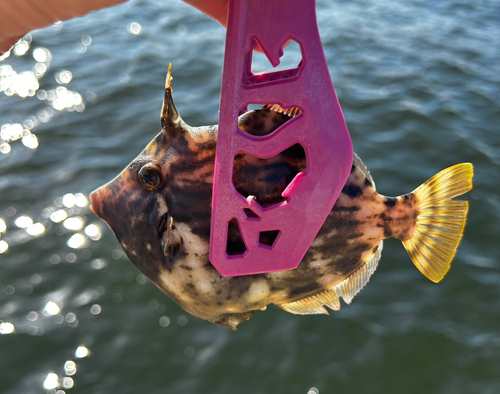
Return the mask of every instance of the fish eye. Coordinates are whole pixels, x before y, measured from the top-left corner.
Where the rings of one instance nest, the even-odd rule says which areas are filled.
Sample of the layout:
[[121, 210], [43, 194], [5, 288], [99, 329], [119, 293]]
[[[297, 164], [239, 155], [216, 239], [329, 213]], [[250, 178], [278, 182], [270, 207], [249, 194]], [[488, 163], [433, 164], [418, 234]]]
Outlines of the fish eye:
[[154, 190], [160, 185], [162, 181], [160, 169], [155, 165], [151, 164], [147, 164], [141, 168], [138, 173], [139, 179], [145, 189], [150, 190]]

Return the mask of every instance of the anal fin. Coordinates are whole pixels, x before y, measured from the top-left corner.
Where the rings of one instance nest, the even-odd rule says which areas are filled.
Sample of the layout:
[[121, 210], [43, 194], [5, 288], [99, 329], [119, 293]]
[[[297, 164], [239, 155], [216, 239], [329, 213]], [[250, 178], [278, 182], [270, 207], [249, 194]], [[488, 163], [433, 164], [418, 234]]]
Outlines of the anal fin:
[[352, 301], [353, 297], [368, 283], [369, 279], [375, 270], [380, 259], [383, 246], [382, 241], [375, 252], [365, 264], [350, 276], [330, 289], [315, 295], [292, 302], [278, 305], [285, 311], [295, 314], [328, 314], [327, 310], [322, 306], [326, 306], [333, 310], [340, 310], [340, 296], [348, 304]]

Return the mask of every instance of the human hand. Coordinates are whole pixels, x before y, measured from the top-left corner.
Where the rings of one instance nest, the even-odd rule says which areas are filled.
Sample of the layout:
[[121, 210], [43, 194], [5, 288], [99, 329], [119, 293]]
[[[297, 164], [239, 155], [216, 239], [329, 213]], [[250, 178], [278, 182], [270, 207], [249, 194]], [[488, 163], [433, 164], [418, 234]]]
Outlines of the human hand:
[[[59, 20], [64, 20], [84, 15], [92, 11], [96, 11], [100, 9], [123, 3], [126, 0], [18, 0], [14, 1], [10, 0], [0, 0], [0, 55], [6, 52], [20, 39], [31, 31], [40, 28], [47, 26]], [[198, 9], [210, 17], [216, 20], [223, 26], [227, 27], [227, 15], [229, 0], [183, 0], [188, 4]]]

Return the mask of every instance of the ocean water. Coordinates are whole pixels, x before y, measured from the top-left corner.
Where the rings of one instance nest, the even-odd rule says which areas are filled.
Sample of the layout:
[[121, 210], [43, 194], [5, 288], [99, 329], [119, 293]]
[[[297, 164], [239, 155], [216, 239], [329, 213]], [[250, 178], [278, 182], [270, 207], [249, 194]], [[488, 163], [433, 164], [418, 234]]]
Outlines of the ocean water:
[[158, 132], [166, 70], [173, 63], [175, 106], [190, 125], [214, 124], [218, 118], [225, 30], [216, 23], [180, 1], [136, 0], [120, 6], [50, 26], [26, 36], [0, 64], [0, 389], [3, 394], [50, 393], [312, 393], [500, 394], [500, 11], [496, 1], [362, 0], [317, 1], [318, 22], [330, 73], [357, 152], [366, 163], [383, 195], [399, 195], [410, 191], [443, 168], [464, 161], [475, 165], [474, 190], [463, 198], [470, 200], [470, 212], [465, 234], [449, 274], [440, 284], [431, 283], [415, 269], [399, 241], [387, 240], [379, 267], [366, 287], [347, 305], [327, 316], [295, 316], [272, 306], [241, 325], [237, 332], [191, 317], [147, 280], [125, 256], [111, 232], [89, 209], [88, 194], [122, 170]]

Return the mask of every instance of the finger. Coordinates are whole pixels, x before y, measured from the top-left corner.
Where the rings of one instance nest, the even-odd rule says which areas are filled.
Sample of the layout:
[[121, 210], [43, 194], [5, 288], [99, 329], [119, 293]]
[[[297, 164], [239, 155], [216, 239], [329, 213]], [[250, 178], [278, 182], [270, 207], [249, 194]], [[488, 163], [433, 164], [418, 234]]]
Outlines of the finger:
[[229, 4], [229, 0], [182, 0], [186, 3], [196, 8], [208, 16], [217, 21], [224, 27], [227, 28], [228, 10]]
[[123, 0], [27, 0], [0, 0], [0, 53], [8, 50], [13, 45], [12, 41], [24, 36], [32, 30], [49, 25], [59, 20], [66, 20], [78, 16], [82, 16], [92, 11], [118, 4], [124, 2]]

